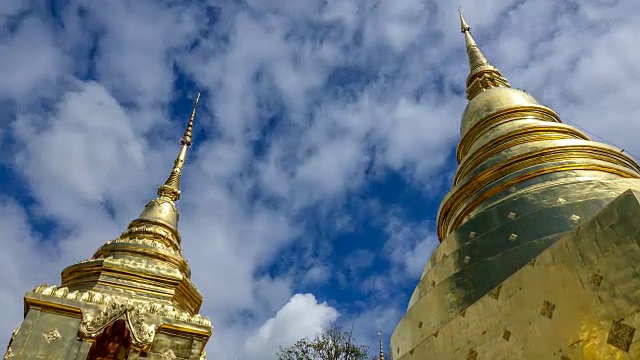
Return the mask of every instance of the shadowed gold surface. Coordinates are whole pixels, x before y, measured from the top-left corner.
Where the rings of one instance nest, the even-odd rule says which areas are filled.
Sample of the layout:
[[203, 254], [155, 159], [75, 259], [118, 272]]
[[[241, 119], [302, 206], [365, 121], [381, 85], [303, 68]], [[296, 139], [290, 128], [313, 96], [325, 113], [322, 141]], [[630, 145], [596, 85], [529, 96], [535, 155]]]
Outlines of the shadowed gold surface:
[[199, 92], [186, 130], [181, 140], [181, 148], [168, 178], [158, 190], [158, 197], [147, 204], [142, 212], [117, 239], [109, 241], [100, 247], [91, 258], [69, 266], [62, 271], [62, 287], [41, 285], [25, 295], [25, 320], [13, 334], [4, 359], [86, 359], [93, 341], [102, 341], [97, 337], [117, 320], [124, 320], [132, 340], [128, 358], [181, 359], [201, 360], [205, 358], [204, 346], [212, 334], [211, 321], [198, 314], [202, 301], [202, 296], [190, 280], [191, 271], [181, 252], [181, 237], [178, 231], [179, 215], [175, 203], [180, 197], [179, 180], [188, 149], [192, 142], [192, 127], [200, 95]]
[[[635, 190], [626, 192], [612, 201], [599, 212], [573, 230], [566, 232], [539, 255], [517, 269], [505, 279], [482, 290], [477, 299], [443, 314], [438, 325], [429, 320], [435, 315], [435, 309], [414, 305], [407, 313], [392, 337], [393, 359], [466, 359], [470, 352], [478, 353], [478, 359], [594, 359], [640, 359], [640, 346], [634, 332], [640, 325], [640, 282], [638, 276], [638, 260], [640, 256], [640, 228], [636, 225], [640, 214], [640, 192]], [[469, 289], [463, 279], [450, 289], [451, 302], [465, 302]]]
[[[640, 211], [637, 195], [640, 191], [640, 167], [620, 149], [590, 140], [584, 133], [563, 123], [554, 111], [540, 104], [527, 92], [511, 88], [498, 69], [490, 65], [471, 36], [469, 27], [461, 14], [461, 27], [465, 37], [470, 68], [467, 84], [468, 104], [462, 116], [460, 142], [457, 149], [458, 167], [451, 190], [442, 201], [437, 217], [437, 230], [441, 243], [432, 254], [410, 299], [407, 311], [391, 337], [391, 355], [394, 360], [465, 359], [640, 359], [640, 349], [634, 348], [635, 317], [640, 308], [634, 294], [640, 290], [640, 280], [635, 269], [640, 260], [640, 227], [635, 224]], [[605, 274], [609, 274], [612, 286], [604, 288]], [[592, 292], [589, 281], [598, 285], [598, 291]]]

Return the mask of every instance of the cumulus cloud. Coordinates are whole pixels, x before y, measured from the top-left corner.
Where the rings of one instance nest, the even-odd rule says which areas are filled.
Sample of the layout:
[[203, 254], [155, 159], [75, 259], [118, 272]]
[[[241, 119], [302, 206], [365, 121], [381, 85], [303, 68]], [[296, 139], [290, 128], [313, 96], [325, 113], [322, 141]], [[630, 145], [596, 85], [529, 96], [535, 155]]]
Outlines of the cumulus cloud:
[[[6, 339], [22, 315], [22, 293], [41, 282], [57, 283], [56, 275], [65, 265], [90, 256], [98, 245], [119, 235], [168, 174], [195, 89], [204, 90], [193, 147], [185, 170], [180, 208], [184, 250], [205, 300], [202, 312], [213, 319], [216, 330], [207, 351], [214, 358], [265, 359], [263, 352], [325, 328], [332, 320], [349, 325], [367, 343], [374, 341], [377, 326], [389, 333], [402, 312], [436, 240], [432, 231], [437, 204], [453, 169], [452, 154], [458, 134], [467, 66], [455, 6], [433, 1], [410, 0], [373, 2], [361, 0], [303, 1], [263, 0], [251, 2], [163, 2], [139, 0], [116, 3], [73, 1], [47, 8], [38, 2], [3, 1], [0, 7], [0, 186], [0, 225], [6, 250], [0, 270], [13, 275], [0, 278], [0, 303], [9, 310], [0, 315], [0, 339]], [[568, 120], [638, 155], [633, 94], [639, 93], [637, 50], [632, 46], [640, 8], [636, 3], [589, 0], [578, 2], [494, 0], [462, 3], [478, 43], [514, 86], [524, 88]], [[403, 186], [419, 199], [402, 198]], [[295, 316], [306, 319], [288, 327]]]
[[327, 329], [337, 318], [339, 314], [337, 310], [325, 303], [319, 303], [312, 294], [295, 294], [275, 315], [264, 323], [252, 337], [248, 338], [245, 344], [248, 354], [257, 358], [266, 354], [276, 354], [280, 346], [288, 346], [300, 339], [314, 336], [314, 335]]

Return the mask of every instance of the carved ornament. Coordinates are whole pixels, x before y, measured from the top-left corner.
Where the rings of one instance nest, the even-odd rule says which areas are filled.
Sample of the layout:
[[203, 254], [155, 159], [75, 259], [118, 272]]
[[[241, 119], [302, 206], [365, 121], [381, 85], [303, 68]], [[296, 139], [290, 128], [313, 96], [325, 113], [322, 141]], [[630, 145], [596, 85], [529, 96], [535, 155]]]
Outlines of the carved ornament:
[[174, 352], [170, 349], [161, 354], [161, 359], [164, 360], [173, 360], [177, 359], [177, 357]]
[[46, 339], [47, 343], [51, 343], [61, 338], [61, 335], [56, 327], [50, 331], [46, 333], [43, 333], [44, 338]]
[[142, 269], [159, 274], [173, 276], [183, 276], [183, 274], [177, 269], [172, 266], [167, 265], [165, 266], [160, 266], [144, 261], [139, 261], [121, 258], [114, 258], [111, 256], [106, 257], [98, 259], [88, 259], [77, 262], [75, 265], [84, 263], [101, 261], [116, 264], [125, 267], [132, 268], [136, 270]]
[[8, 347], [6, 352], [3, 358], [3, 360], [6, 360], [14, 358], [15, 356], [11, 348], [12, 347]]
[[[34, 293], [53, 296], [66, 299], [101, 305], [105, 305], [109, 308], [115, 306], [119, 306], [127, 303], [132, 304], [130, 299], [124, 296], [106, 295], [100, 292], [92, 291], [81, 292], [77, 291], [69, 292], [68, 288], [64, 287], [48, 286], [42, 283], [33, 290]], [[187, 312], [177, 309], [173, 306], [146, 301], [138, 304], [135, 308], [143, 314], [157, 315], [188, 322], [198, 325], [210, 327], [211, 323], [210, 319], [199, 314], [192, 315]]]
[[165, 251], [173, 255], [182, 255], [171, 247], [167, 246], [160, 242], [154, 240], [135, 238], [118, 238], [118, 239], [107, 241], [105, 245], [114, 244], [130, 244], [143, 245], [156, 248], [160, 250]]
[[108, 326], [115, 321], [122, 318], [126, 321], [132, 335], [132, 340], [135, 346], [144, 349], [148, 347], [154, 339], [156, 324], [147, 324], [144, 320], [143, 315], [139, 307], [137, 307], [130, 303], [125, 303], [111, 302], [103, 311], [94, 316], [89, 312], [84, 312], [79, 328], [80, 333], [85, 337], [94, 338]]
[[180, 244], [179, 239], [171, 232], [163, 228], [158, 226], [144, 225], [135, 225], [130, 227], [121, 234], [119, 238], [124, 238], [135, 235], [145, 234], [149, 235], [168, 239], [177, 245]]

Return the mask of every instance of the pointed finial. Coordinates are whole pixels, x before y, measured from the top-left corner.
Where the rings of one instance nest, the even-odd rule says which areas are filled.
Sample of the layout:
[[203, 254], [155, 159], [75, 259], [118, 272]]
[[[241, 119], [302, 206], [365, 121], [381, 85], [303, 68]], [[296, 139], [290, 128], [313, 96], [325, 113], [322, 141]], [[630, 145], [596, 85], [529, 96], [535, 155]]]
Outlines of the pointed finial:
[[460, 6], [458, 9], [461, 25], [461, 32], [464, 33], [468, 31], [470, 31], [470, 27], [468, 25], [465, 20]]
[[199, 103], [200, 96], [200, 92], [198, 92], [188, 124], [184, 134], [180, 142], [182, 146], [178, 155], [174, 163], [174, 166], [168, 178], [163, 185], [158, 188], [158, 196], [167, 200], [176, 201], [180, 198], [179, 181], [182, 168], [184, 164], [188, 147], [190, 147], [192, 143], [192, 135], [193, 123], [197, 107]]
[[384, 355], [383, 343], [382, 332], [378, 330], [380, 351], [379, 356], [379, 360], [385, 360]]
[[469, 61], [470, 68], [473, 72], [474, 69], [483, 65], [489, 65], [489, 63], [483, 54], [478, 47], [476, 43], [471, 34], [470, 27], [466, 22], [462, 13], [461, 8], [458, 9], [459, 13], [461, 26], [461, 31], [465, 36], [467, 50]]
[[193, 109], [185, 132], [182, 138], [181, 139], [181, 144], [184, 145], [191, 146], [192, 142], [192, 133], [193, 123], [195, 116], [196, 110], [199, 103], [201, 92], [199, 91], [197, 95]]
[[465, 20], [460, 7], [458, 10], [460, 19], [461, 31], [464, 35], [465, 39], [470, 71], [467, 81], [467, 99], [471, 100], [481, 92], [494, 87], [510, 87], [509, 83], [502, 75], [499, 70], [490, 64], [476, 43], [471, 34], [470, 28]]

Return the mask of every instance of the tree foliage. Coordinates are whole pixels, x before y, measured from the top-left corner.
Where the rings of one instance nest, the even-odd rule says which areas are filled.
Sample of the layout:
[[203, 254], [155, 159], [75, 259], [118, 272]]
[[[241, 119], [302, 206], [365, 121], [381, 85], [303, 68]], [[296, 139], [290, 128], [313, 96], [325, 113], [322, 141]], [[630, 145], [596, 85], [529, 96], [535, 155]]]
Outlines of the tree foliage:
[[358, 344], [354, 341], [351, 330], [344, 331], [341, 327], [335, 325], [327, 331], [322, 333], [316, 334], [313, 339], [302, 339], [290, 346], [286, 347], [281, 347], [277, 355], [278, 360], [366, 360], [369, 358], [367, 346]]

